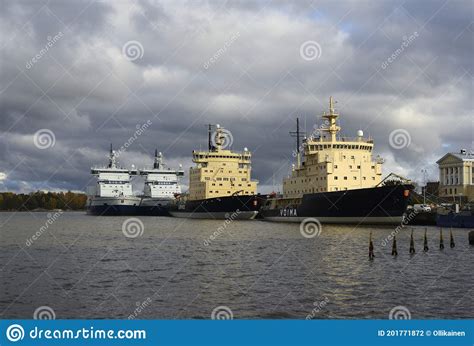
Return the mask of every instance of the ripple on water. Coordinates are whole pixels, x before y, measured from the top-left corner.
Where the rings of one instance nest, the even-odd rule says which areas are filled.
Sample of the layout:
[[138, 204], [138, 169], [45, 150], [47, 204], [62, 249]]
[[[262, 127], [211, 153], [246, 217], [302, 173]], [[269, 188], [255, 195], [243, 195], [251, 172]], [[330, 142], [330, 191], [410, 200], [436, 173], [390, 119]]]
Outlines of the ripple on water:
[[[59, 316], [66, 318], [126, 318], [140, 304], [149, 298], [151, 302], [142, 311], [142, 318], [209, 318], [213, 309], [218, 306], [227, 306], [234, 312], [234, 318], [304, 318], [313, 312], [314, 318], [388, 318], [389, 310], [398, 305], [406, 306], [415, 318], [472, 318], [474, 277], [471, 273], [474, 260], [474, 247], [467, 244], [467, 230], [453, 229], [457, 247], [439, 251], [439, 230], [428, 227], [429, 253], [422, 253], [424, 227], [414, 228], [416, 256], [409, 256], [410, 229], [403, 229], [397, 236], [399, 257], [393, 258], [390, 253], [391, 243], [383, 248], [382, 241], [394, 230], [390, 228], [372, 228], [376, 256], [374, 261], [368, 261], [368, 228], [324, 225], [320, 236], [308, 239], [302, 237], [297, 224], [277, 224], [266, 222], [233, 222], [207, 246], [203, 245], [222, 223], [217, 221], [199, 221], [168, 218], [142, 218], [146, 232], [140, 237], [130, 239], [123, 236], [120, 226], [126, 218], [116, 217], [104, 218], [87, 216], [80, 213], [66, 213], [49, 228], [55, 237], [45, 234], [22, 253], [19, 247], [44, 218], [33, 218], [30, 214], [16, 213], [8, 221], [8, 227], [1, 229], [0, 257], [4, 265], [1, 272], [0, 311], [4, 311], [3, 318], [29, 318], [36, 307], [50, 303]], [[66, 250], [62, 244], [71, 244]]]

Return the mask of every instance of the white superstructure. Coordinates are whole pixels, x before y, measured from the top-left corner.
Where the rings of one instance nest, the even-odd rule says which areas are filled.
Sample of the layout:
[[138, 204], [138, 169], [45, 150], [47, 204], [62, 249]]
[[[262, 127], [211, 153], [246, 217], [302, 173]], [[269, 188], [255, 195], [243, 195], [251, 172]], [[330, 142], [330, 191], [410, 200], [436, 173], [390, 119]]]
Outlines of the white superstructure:
[[[143, 169], [139, 170], [139, 174], [145, 177], [144, 188], [144, 194], [140, 206], [150, 209], [156, 207], [156, 208], [167, 207], [171, 201], [175, 199], [176, 195], [181, 194], [181, 188], [179, 180], [179, 177], [184, 175], [184, 171], [181, 167], [177, 170], [169, 168], [163, 163], [163, 157], [162, 153], [156, 150], [153, 168], [149, 169]], [[154, 210], [154, 213], [158, 214], [164, 211]], [[148, 210], [141, 210], [146, 214]]]
[[91, 174], [97, 177], [97, 181], [95, 185], [88, 188], [88, 196], [87, 207], [89, 213], [102, 215], [113, 214], [134, 214], [140, 202], [140, 198], [133, 195], [131, 180], [132, 176], [137, 175], [137, 171], [134, 169], [131, 170], [119, 167], [117, 163], [116, 154], [111, 145], [109, 156], [109, 163], [107, 167], [95, 167], [91, 168]]

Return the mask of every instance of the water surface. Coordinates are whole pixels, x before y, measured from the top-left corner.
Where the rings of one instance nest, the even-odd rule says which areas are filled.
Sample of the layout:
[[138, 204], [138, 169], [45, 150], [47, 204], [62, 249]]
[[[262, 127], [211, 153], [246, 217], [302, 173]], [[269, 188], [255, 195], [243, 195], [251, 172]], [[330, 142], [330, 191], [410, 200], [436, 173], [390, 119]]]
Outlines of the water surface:
[[[409, 256], [410, 227], [398, 233], [398, 258], [390, 256], [391, 242], [384, 248], [381, 242], [395, 229], [390, 227], [363, 227], [323, 225], [320, 235], [310, 239], [303, 237], [298, 224], [285, 224], [260, 221], [233, 221], [225, 225], [222, 220], [193, 220], [162, 217], [141, 217], [144, 227], [143, 233], [135, 238], [126, 238], [121, 229], [127, 217], [97, 217], [78, 212], [65, 212], [41, 233], [40, 229], [48, 219], [48, 213], [0, 213], [0, 318], [31, 318], [39, 306], [50, 306], [58, 318], [127, 318], [131, 315], [144, 319], [210, 318], [213, 310], [220, 306], [228, 307], [235, 318], [289, 318], [304, 319], [308, 316], [316, 318], [388, 318], [390, 310], [398, 306], [406, 307], [414, 318], [474, 318], [474, 278], [472, 271], [474, 260], [474, 247], [468, 244], [468, 229], [454, 229], [455, 249], [449, 247], [449, 230], [444, 231], [445, 250], [439, 251], [439, 229], [428, 227], [429, 252], [422, 253], [423, 227], [414, 227], [416, 254]], [[368, 261], [368, 239], [370, 230], [373, 234], [376, 259]], [[41, 235], [29, 245], [25, 244], [38, 230]], [[211, 235], [217, 231], [217, 237], [209, 242]]]

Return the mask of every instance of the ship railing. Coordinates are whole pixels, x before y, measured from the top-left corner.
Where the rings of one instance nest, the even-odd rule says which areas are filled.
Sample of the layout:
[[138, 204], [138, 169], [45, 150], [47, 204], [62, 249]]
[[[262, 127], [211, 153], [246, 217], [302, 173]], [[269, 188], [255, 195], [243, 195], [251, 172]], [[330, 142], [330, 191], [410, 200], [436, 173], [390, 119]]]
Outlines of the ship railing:
[[129, 179], [120, 180], [104, 179], [100, 179], [96, 182], [100, 183], [116, 185], [124, 184], [128, 184], [132, 181]]
[[127, 173], [131, 175], [137, 175], [138, 173], [137, 169], [130, 169], [119, 167], [114, 168], [106, 167], [102, 167], [91, 167], [91, 174], [95, 174], [104, 173], [114, 172]]
[[112, 168], [107, 166], [92, 166], [91, 169], [96, 170], [128, 170], [128, 169], [121, 167], [116, 167]]
[[184, 170], [180, 169], [176, 170], [169, 168], [161, 170], [162, 169], [154, 169], [152, 168], [148, 169], [143, 168], [143, 169], [137, 169], [138, 175], [147, 175], [151, 174], [172, 175], [183, 176], [184, 174]]
[[360, 142], [373, 143], [373, 139], [370, 137], [339, 137], [338, 140], [342, 142]]
[[[369, 143], [373, 144], [374, 142], [373, 138], [369, 137], [338, 137], [337, 136], [336, 141], [341, 142], [356, 142]], [[321, 137], [323, 138], [317, 137], [310, 141], [308, 141], [304, 144], [308, 143], [312, 144], [313, 142], [314, 144], [321, 143], [332, 142], [331, 138]]]
[[211, 158], [223, 158], [238, 159], [242, 161], [246, 161], [251, 160], [251, 153], [247, 151], [239, 152], [234, 151], [230, 154], [217, 154], [214, 152], [208, 153], [204, 153], [197, 151], [193, 151], [193, 160], [205, 160]]

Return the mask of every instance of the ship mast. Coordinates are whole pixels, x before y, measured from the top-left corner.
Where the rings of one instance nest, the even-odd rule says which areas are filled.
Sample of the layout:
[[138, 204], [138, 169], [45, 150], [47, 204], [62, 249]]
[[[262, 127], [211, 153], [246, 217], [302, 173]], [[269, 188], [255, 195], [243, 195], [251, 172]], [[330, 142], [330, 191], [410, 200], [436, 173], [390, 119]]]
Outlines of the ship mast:
[[335, 110], [334, 105], [334, 101], [332, 96], [330, 96], [329, 101], [329, 114], [325, 112], [324, 113], [322, 117], [328, 120], [330, 124], [325, 128], [321, 130], [326, 131], [330, 134], [331, 142], [335, 142], [337, 133], [342, 129], [338, 125], [337, 127], [336, 121], [339, 115]]
[[224, 145], [225, 139], [225, 135], [223, 135], [223, 133], [222, 129], [219, 124], [216, 124], [215, 143], [214, 151], [220, 151], [222, 148], [223, 143]]
[[213, 146], [212, 139], [212, 124], [208, 124], [208, 151], [210, 152], [215, 150], [215, 147]]
[[163, 162], [162, 158], [162, 154], [160, 151], [159, 154], [157, 149], [155, 149], [155, 155], [154, 164], [153, 168], [156, 169], [160, 169], [162, 166]]
[[109, 159], [109, 163], [108, 168], [116, 168], [116, 160], [115, 151], [113, 149], [112, 142], [110, 145]]
[[299, 119], [297, 116], [296, 121], [296, 131], [291, 131], [289, 132], [291, 137], [296, 137], [296, 152], [297, 164], [297, 168], [300, 168], [301, 166], [301, 162], [300, 143], [300, 135], [304, 135], [305, 134], [304, 132], [300, 132], [299, 127]]

